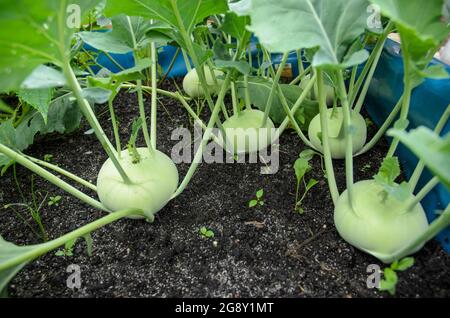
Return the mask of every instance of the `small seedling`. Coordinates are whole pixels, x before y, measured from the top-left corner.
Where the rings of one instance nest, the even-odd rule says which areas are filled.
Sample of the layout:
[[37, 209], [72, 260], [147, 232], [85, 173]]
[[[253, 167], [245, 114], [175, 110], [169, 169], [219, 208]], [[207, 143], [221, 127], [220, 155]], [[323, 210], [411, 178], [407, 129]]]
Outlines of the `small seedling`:
[[55, 253], [55, 256], [64, 257], [69, 257], [73, 256], [73, 250], [76, 243], [78, 239], [75, 239], [70, 241], [65, 244], [64, 249], [60, 250]]
[[408, 257], [398, 261], [392, 263], [390, 267], [384, 269], [383, 273], [384, 279], [380, 281], [379, 291], [387, 291], [390, 295], [395, 295], [396, 291], [396, 287], [398, 282], [398, 278], [397, 271], [403, 272], [410, 268], [414, 265], [414, 258]]
[[371, 164], [365, 164], [361, 169], [362, 172], [370, 172], [373, 168]]
[[50, 163], [53, 161], [54, 157], [52, 154], [45, 154], [44, 157], [44, 161]]
[[[73, 252], [75, 245], [78, 240], [78, 238], [75, 239], [70, 241], [69, 241], [65, 244], [64, 248], [60, 250], [55, 253], [55, 256], [64, 257], [69, 257], [73, 256]], [[82, 237], [85, 241], [87, 246], [87, 252], [88, 256], [92, 256], [93, 252], [93, 242], [92, 237], [90, 233], [87, 234]]]
[[201, 227], [199, 232], [202, 237], [207, 238], [212, 238], [214, 237], [214, 233], [213, 231], [209, 229], [204, 226], [202, 227]]
[[52, 196], [49, 198], [48, 205], [49, 206], [59, 206], [60, 201], [61, 203], [62, 197], [60, 196]]
[[263, 199], [264, 195], [264, 191], [265, 190], [261, 189], [256, 192], [256, 198], [251, 200], [248, 204], [250, 208], [251, 208], [255, 207], [259, 205], [259, 206], [263, 206], [265, 203]]
[[[299, 159], [297, 159], [294, 165], [294, 169], [297, 181], [296, 188], [296, 196], [295, 211], [302, 215], [304, 212], [302, 204], [307, 194], [314, 186], [318, 184], [318, 181], [312, 178], [306, 183], [305, 175], [312, 170], [312, 166], [311, 166], [310, 162], [317, 153], [312, 150], [305, 150], [300, 154]], [[299, 195], [301, 183], [303, 183], [305, 189], [301, 197]]]

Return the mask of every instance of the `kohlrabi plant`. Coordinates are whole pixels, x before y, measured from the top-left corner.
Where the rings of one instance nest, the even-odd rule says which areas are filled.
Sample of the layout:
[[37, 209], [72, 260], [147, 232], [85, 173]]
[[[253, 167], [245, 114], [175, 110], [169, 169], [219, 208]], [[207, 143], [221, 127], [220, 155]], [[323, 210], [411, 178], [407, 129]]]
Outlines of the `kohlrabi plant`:
[[[251, 2], [251, 30], [255, 32], [262, 44], [270, 50], [285, 53], [294, 50], [313, 50], [311, 64], [320, 106], [320, 117], [311, 123], [314, 127], [310, 128], [310, 134], [318, 138], [313, 143], [305, 137], [300, 129], [296, 129], [303, 141], [314, 149], [323, 151], [328, 182], [335, 207], [334, 218], [338, 232], [349, 243], [387, 263], [400, 259], [417, 251], [430, 239], [449, 224], [448, 209], [430, 226], [420, 202], [440, 181], [448, 185], [442, 170], [448, 168], [448, 137], [441, 141], [438, 136], [448, 120], [448, 108], [432, 134], [421, 128], [410, 136], [405, 131], [408, 126], [408, 114], [412, 90], [426, 78], [447, 78], [448, 74], [439, 66], [428, 66], [431, 59], [449, 33], [449, 27], [442, 20], [443, 1], [423, 2], [372, 0], [371, 2], [380, 6], [383, 14], [390, 20], [383, 30], [370, 30], [380, 33], [380, 38], [371, 54], [365, 49], [361, 39], [372, 26], [368, 25], [367, 8], [370, 2], [365, 0], [339, 0], [335, 1], [317, 0], [263, 0]], [[405, 67], [404, 92], [391, 114], [372, 141], [365, 145], [366, 133], [366, 124], [360, 113], [386, 37], [394, 28], [401, 34], [402, 52]], [[394, 138], [380, 171], [372, 180], [354, 182], [353, 156], [368, 151], [392, 124], [399, 112], [400, 116], [390, 134]], [[394, 155], [400, 140], [410, 141], [416, 137], [409, 145], [422, 158], [425, 149], [420, 146], [427, 140], [428, 150], [427, 159], [421, 161], [409, 182], [396, 183], [401, 170]], [[345, 157], [346, 179], [347, 189], [341, 194], [336, 183], [332, 158]], [[340, 107], [327, 108], [324, 76], [332, 77], [336, 90], [336, 94]], [[427, 164], [436, 175], [424, 188], [416, 192], [417, 182]], [[348, 86], [345, 80], [345, 74], [349, 68], [352, 74]], [[357, 66], [366, 63], [362, 74], [357, 75]], [[296, 126], [295, 120], [291, 117], [291, 123]]]
[[[11, 139], [1, 139], [0, 150], [2, 157], [21, 165], [90, 206], [110, 214], [61, 237], [40, 245], [18, 246], [0, 239], [0, 291], [4, 288], [9, 280], [28, 262], [48, 252], [88, 234], [100, 227], [125, 217], [142, 218], [153, 221], [156, 213], [170, 201], [182, 193], [194, 174], [206, 143], [211, 137], [211, 132], [205, 133], [202, 144], [192, 165], [182, 183], [178, 186], [178, 171], [171, 159], [157, 149], [157, 102], [158, 94], [183, 100], [186, 105], [189, 98], [157, 88], [157, 48], [165, 41], [176, 41], [187, 53], [197, 69], [203, 69], [208, 55], [192, 41], [192, 33], [195, 26], [209, 15], [227, 12], [227, 1], [205, 1], [199, 0], [177, 1], [108, 1], [105, 13], [112, 18], [113, 31], [96, 33], [80, 32], [80, 20], [99, 4], [100, 0], [56, 1], [48, 0], [37, 2], [29, 0], [7, 1], [0, 3], [0, 26], [2, 30], [0, 37], [0, 92], [10, 92], [22, 89], [65, 88], [68, 97], [77, 101], [78, 106], [108, 156], [98, 173], [97, 184], [93, 184], [51, 163], [33, 158], [22, 153], [26, 146], [18, 145]], [[83, 42], [110, 53], [133, 53], [136, 67], [103, 77], [75, 72], [72, 63], [73, 56]], [[122, 89], [130, 89], [137, 94], [140, 118], [131, 129], [130, 140], [125, 148], [120, 138], [114, 104], [115, 97]], [[229, 88], [233, 67], [228, 65], [221, 67], [226, 73], [215, 103], [203, 73], [199, 72], [200, 83], [212, 112], [208, 127], [221, 126], [218, 117], [223, 105], [223, 100]], [[114, 135], [114, 144], [109, 140], [99, 122], [92, 107], [94, 103], [108, 103]], [[80, 185], [97, 193], [99, 200], [91, 197], [59, 178], [56, 174], [61, 175]], [[147, 121], [144, 93], [151, 94], [150, 113], [150, 122]], [[136, 147], [136, 137], [139, 132], [144, 135], [145, 147]], [[149, 68], [151, 87], [144, 86], [145, 74]], [[235, 56], [243, 53], [239, 51]]]

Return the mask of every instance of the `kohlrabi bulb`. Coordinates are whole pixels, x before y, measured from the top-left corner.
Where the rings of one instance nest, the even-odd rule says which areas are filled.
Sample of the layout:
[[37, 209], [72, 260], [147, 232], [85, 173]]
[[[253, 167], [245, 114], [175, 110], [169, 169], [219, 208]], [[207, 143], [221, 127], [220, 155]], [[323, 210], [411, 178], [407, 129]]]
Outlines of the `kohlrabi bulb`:
[[[161, 152], [155, 151], [152, 156], [147, 148], [138, 148], [137, 150], [141, 157], [140, 163], [133, 163], [133, 159], [129, 154], [127, 150], [122, 152], [121, 156], [120, 163], [132, 182], [132, 184], [125, 184], [110, 158], [105, 162], [99, 173], [97, 182], [98, 194], [101, 202], [110, 210], [114, 212], [125, 209], [135, 208], [143, 210], [147, 218], [153, 219], [154, 215], [166, 205], [177, 188], [179, 179], [177, 168], [171, 159]], [[142, 218], [140, 217], [131, 217], [134, 218]]]
[[[341, 159], [345, 158], [345, 148], [346, 150], [345, 134], [340, 134], [344, 119], [343, 109], [340, 107], [336, 107], [335, 109], [331, 108], [327, 110], [329, 138], [329, 141], [332, 158], [337, 159]], [[367, 138], [367, 125], [364, 118], [358, 113], [352, 111], [352, 126], [354, 127], [353, 136], [353, 152], [354, 154], [360, 151], [365, 145]], [[320, 117], [319, 113], [310, 123], [308, 132], [311, 143], [319, 150], [323, 152], [323, 148], [321, 139], [322, 133]]]
[[[205, 97], [205, 93], [200, 81], [198, 74], [196, 69], [192, 69], [185, 77], [183, 81], [183, 88], [186, 94], [192, 98], [201, 98]], [[212, 74], [211, 70], [208, 66], [204, 66], [204, 70], [207, 84], [209, 90], [211, 94], [216, 94], [220, 91], [223, 81], [221, 78], [224, 74], [218, 70], [213, 70], [213, 74], [214, 73], [217, 80], [217, 84], [216, 86]]]
[[[226, 132], [228, 142], [233, 143], [234, 147], [230, 145], [226, 148], [229, 152], [233, 148], [234, 154], [253, 153], [267, 148], [272, 143], [274, 124], [269, 117], [264, 127], [263, 126], [264, 112], [257, 110], [245, 110], [231, 117], [222, 124]], [[223, 146], [223, 138], [220, 136], [221, 145]]]
[[[335, 88], [327, 84], [324, 84], [324, 88], [326, 95], [326, 102], [328, 106], [333, 106], [335, 97]], [[306, 75], [302, 80], [299, 87], [305, 90], [311, 79], [311, 75]], [[308, 99], [317, 99], [318, 93], [318, 89], [316, 85], [315, 85], [313, 90], [311, 90], [309, 94], [307, 96]]]
[[[355, 183], [353, 187], [354, 195], [354, 211], [350, 205], [347, 190], [339, 198], [335, 207], [334, 216], [334, 220], [337, 230], [344, 240], [357, 248], [374, 256], [385, 263], [390, 263], [395, 261], [392, 256], [406, 247], [421, 235], [428, 227], [428, 223], [424, 210], [420, 204], [416, 205], [411, 211], [407, 211], [406, 202], [401, 202], [385, 193], [384, 188], [373, 180], [369, 180]], [[414, 253], [421, 249], [423, 245], [418, 247], [416, 251], [409, 252]], [[413, 197], [411, 193], [409, 200]]]

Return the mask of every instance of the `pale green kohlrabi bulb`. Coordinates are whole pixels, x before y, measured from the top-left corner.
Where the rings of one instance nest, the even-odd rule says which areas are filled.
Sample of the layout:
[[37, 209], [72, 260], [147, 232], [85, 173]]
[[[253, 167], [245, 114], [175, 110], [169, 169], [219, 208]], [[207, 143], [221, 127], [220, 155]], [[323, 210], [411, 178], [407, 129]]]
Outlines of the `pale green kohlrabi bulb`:
[[[264, 112], [257, 110], [245, 110], [233, 116], [226, 120], [223, 124], [228, 142], [234, 144], [227, 147], [228, 151], [233, 150], [235, 154], [254, 153], [262, 150], [266, 148], [271, 144], [273, 136], [274, 124], [269, 117], [264, 127], [263, 126]], [[221, 147], [224, 144], [222, 134], [219, 139], [221, 142]]]
[[[416, 205], [411, 211], [406, 211], [406, 204], [384, 193], [384, 188], [374, 180], [361, 181], [353, 185], [354, 206], [354, 210], [350, 207], [347, 190], [339, 198], [335, 207], [334, 216], [334, 220], [337, 230], [344, 240], [357, 248], [374, 256], [385, 263], [390, 263], [396, 260], [391, 257], [396, 253], [405, 248], [421, 235], [428, 228], [428, 224], [425, 212], [420, 204]], [[411, 251], [411, 253], [415, 253], [423, 247], [419, 246], [416, 251]]]
[[[198, 74], [196, 69], [192, 69], [185, 77], [183, 81], [183, 88], [187, 95], [192, 98], [201, 98], [205, 97], [205, 93], [200, 81]], [[225, 74], [218, 70], [213, 70], [213, 74], [214, 73], [217, 80], [217, 85], [215, 85], [214, 79], [211, 70], [208, 66], [204, 66], [204, 70], [209, 92], [212, 94], [218, 94], [223, 84], [223, 80], [221, 77]]]
[[[101, 202], [111, 211], [116, 211], [133, 208], [140, 209], [144, 211], [146, 218], [153, 219], [154, 215], [166, 205], [177, 188], [179, 179], [177, 168], [171, 159], [161, 152], [155, 151], [152, 156], [147, 148], [138, 148], [137, 150], [141, 157], [140, 162], [135, 164], [127, 150], [122, 152], [121, 156], [120, 163], [132, 182], [132, 184], [125, 184], [110, 158], [105, 162], [99, 173], [97, 182], [98, 194]], [[140, 217], [131, 217], [134, 218], [142, 218]]]
[[[335, 109], [331, 108], [327, 110], [328, 123], [329, 139], [331, 154], [334, 159], [341, 159], [345, 158], [345, 148], [346, 150], [345, 134], [341, 133], [341, 130], [344, 120], [343, 108], [337, 106]], [[364, 146], [367, 140], [367, 125], [364, 118], [359, 113], [353, 112], [352, 115], [352, 126], [354, 127], [353, 136], [353, 152], [354, 154], [360, 151]], [[321, 128], [320, 113], [310, 122], [308, 134], [311, 142], [317, 150], [323, 152], [322, 139], [321, 141], [322, 130]]]

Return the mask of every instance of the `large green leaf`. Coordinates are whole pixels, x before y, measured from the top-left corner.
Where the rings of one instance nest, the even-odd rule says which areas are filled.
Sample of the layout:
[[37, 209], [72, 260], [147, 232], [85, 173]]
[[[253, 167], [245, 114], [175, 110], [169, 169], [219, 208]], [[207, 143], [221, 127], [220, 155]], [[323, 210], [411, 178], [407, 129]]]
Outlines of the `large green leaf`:
[[[130, 0], [126, 1], [120, 0], [108, 0], [105, 13], [110, 16], [114, 16], [118, 14], [126, 14], [130, 16], [141, 16], [150, 19], [154, 19], [165, 22], [178, 29], [183, 26], [190, 33], [194, 26], [208, 16], [226, 12], [228, 8], [226, 0]], [[180, 13], [183, 25], [178, 22], [176, 15], [173, 9], [173, 4], [177, 6]]]
[[46, 63], [60, 64], [70, 57], [71, 40], [74, 30], [69, 23], [74, 13], [70, 10], [75, 4], [79, 6], [83, 15], [101, 0], [42, 0], [38, 1], [32, 0], [1, 0], [0, 7], [0, 91], [5, 92], [17, 90], [26, 77], [39, 65]]
[[[0, 143], [17, 150], [22, 151], [28, 148], [34, 141], [35, 136], [38, 134], [43, 135], [55, 132], [62, 133], [70, 133], [79, 127], [81, 120], [81, 113], [77, 104], [72, 101], [68, 96], [54, 101], [49, 108], [47, 122], [36, 112], [31, 113], [17, 128], [14, 127], [11, 120], [4, 122], [0, 124]], [[8, 165], [12, 161], [0, 153], [0, 167]]]
[[49, 88], [42, 89], [23, 89], [19, 91], [18, 95], [20, 99], [36, 109], [43, 117], [45, 123], [47, 123], [47, 119], [49, 106], [53, 96], [53, 89]]
[[414, 130], [413, 130], [408, 133], [400, 130], [391, 130], [387, 133], [391, 136], [398, 137], [402, 143], [406, 145], [414, 154], [424, 162], [427, 166], [440, 180], [450, 191], [450, 134], [448, 134], [442, 138], [428, 128], [420, 127]]
[[251, 33], [246, 30], [250, 22], [250, 18], [246, 16], [239, 16], [233, 12], [229, 12], [225, 14], [225, 19], [223, 23], [220, 28], [221, 30], [230, 35], [238, 40], [242, 47], [247, 47], [247, 44], [251, 37]]
[[336, 67], [345, 68], [362, 63], [368, 58], [368, 52], [364, 50], [353, 52], [349, 52], [356, 39], [366, 31], [368, 15], [367, 9], [369, 2], [364, 0], [253, 0], [251, 12], [251, 29], [258, 37], [262, 44], [272, 51], [277, 52], [287, 52], [293, 50], [305, 48], [318, 48], [312, 61], [313, 67]]
[[[34, 246], [29, 246], [21, 247], [6, 241], [0, 235], [0, 265], [8, 261], [26, 253], [35, 248]], [[3, 292], [6, 288], [11, 279], [27, 264], [22, 262], [22, 264], [16, 265], [5, 270], [0, 270], [0, 292]]]
[[422, 1], [398, 0], [369, 0], [373, 3], [379, 6], [383, 14], [395, 22], [399, 31], [403, 45], [412, 61], [422, 68], [427, 65], [421, 65], [429, 53], [437, 49], [440, 45], [447, 37], [450, 31], [450, 27], [443, 22], [442, 16], [443, 12], [444, 0]]
[[152, 29], [152, 25], [149, 20], [141, 17], [129, 17], [122, 14], [112, 18], [113, 30], [109, 32], [84, 32], [78, 33], [84, 42], [99, 50], [117, 54], [124, 54], [138, 49], [143, 47], [151, 41], [151, 38], [146, 35]]
[[[269, 97], [273, 82], [259, 77], [249, 77], [248, 87], [251, 103], [262, 111], [264, 111]], [[307, 130], [310, 122], [319, 112], [318, 103], [306, 99], [295, 115], [298, 121], [300, 126], [303, 130]], [[271, 119], [278, 124], [282, 123], [286, 117], [284, 109], [282, 105], [279, 93], [276, 91], [274, 98], [270, 114]], [[289, 108], [292, 108], [300, 96], [303, 90], [297, 86], [295, 86], [284, 84], [280, 84], [281, 88], [288, 104]], [[245, 84], [242, 80], [237, 82], [238, 93], [239, 97], [243, 99], [245, 98]]]

